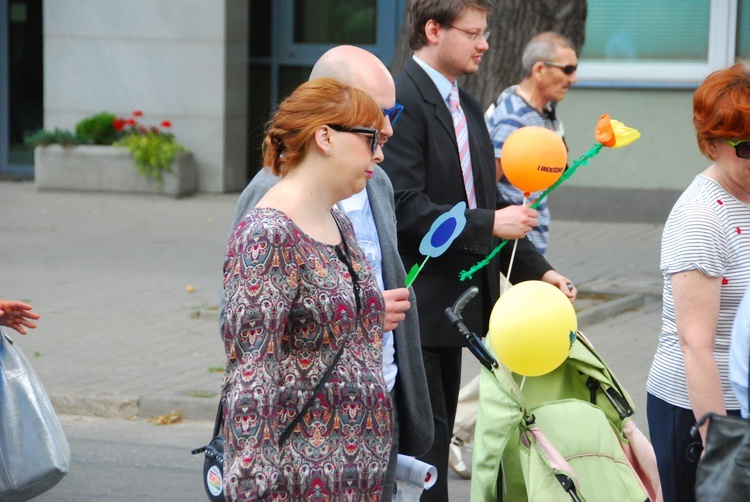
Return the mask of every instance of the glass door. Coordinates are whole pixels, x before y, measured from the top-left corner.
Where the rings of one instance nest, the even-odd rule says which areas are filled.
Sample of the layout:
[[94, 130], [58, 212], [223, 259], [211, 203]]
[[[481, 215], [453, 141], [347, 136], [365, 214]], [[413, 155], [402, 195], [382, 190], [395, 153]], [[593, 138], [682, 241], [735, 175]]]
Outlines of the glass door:
[[42, 0], [0, 0], [0, 177], [28, 178], [33, 176], [33, 150], [25, 145], [24, 138], [43, 126], [43, 45]]
[[249, 137], [247, 166], [250, 179], [260, 167], [260, 146], [263, 135], [263, 126], [270, 116], [277, 103], [308, 78], [313, 65], [324, 52], [337, 45], [346, 44], [359, 46], [378, 56], [388, 66], [392, 59], [405, 5], [405, 0], [274, 0], [250, 0], [249, 89], [248, 127]]

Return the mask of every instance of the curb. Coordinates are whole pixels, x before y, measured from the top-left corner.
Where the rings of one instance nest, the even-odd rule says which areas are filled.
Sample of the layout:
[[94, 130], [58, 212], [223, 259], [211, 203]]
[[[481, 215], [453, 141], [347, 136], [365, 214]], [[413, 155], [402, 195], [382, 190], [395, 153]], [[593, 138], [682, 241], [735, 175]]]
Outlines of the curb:
[[176, 411], [180, 413], [183, 420], [204, 420], [211, 421], [215, 420], [218, 403], [218, 397], [200, 398], [184, 396], [148, 396], [140, 397], [114, 394], [108, 395], [86, 396], [79, 396], [68, 394], [51, 395], [50, 399], [57, 414], [62, 415], [80, 415], [107, 418], [124, 418], [133, 417], [148, 418], [165, 415]]
[[626, 311], [636, 309], [642, 307], [645, 302], [645, 294], [635, 293], [585, 309], [577, 314], [578, 322], [579, 326], [593, 324], [597, 323]]

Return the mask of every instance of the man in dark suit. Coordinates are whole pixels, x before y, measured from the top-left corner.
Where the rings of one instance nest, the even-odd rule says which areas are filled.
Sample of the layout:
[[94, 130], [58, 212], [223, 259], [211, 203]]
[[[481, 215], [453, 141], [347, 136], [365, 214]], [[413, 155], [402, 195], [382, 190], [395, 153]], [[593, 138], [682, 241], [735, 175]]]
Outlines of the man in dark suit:
[[[358, 242], [367, 255], [377, 273], [382, 276], [383, 295], [386, 302], [386, 311], [384, 345], [384, 375], [394, 401], [393, 447], [384, 486], [382, 501], [390, 501], [393, 487], [397, 453], [415, 457], [428, 451], [433, 439], [433, 429], [419, 338], [417, 310], [413, 292], [404, 288], [406, 273], [398, 253], [393, 188], [385, 172], [376, 165], [371, 179], [363, 192], [339, 203], [352, 220]], [[309, 78], [330, 77], [367, 92], [386, 113], [388, 117], [379, 135], [382, 143], [392, 136], [391, 118], [397, 119], [394, 82], [390, 72], [376, 56], [360, 48], [349, 46], [337, 46], [326, 52], [316, 63]], [[240, 196], [232, 225], [232, 229], [279, 179], [266, 169], [262, 169], [253, 179]]]
[[537, 212], [530, 208], [498, 202], [495, 176], [494, 153], [479, 102], [455, 85], [458, 76], [477, 72], [483, 54], [488, 48], [487, 16], [495, 9], [493, 0], [412, 0], [407, 18], [411, 47], [415, 54], [396, 78], [396, 98], [405, 110], [385, 150], [385, 159], [381, 164], [391, 179], [395, 191], [399, 251], [406, 268], [423, 261], [418, 245], [435, 219], [462, 200], [467, 203], [465, 229], [442, 256], [429, 261], [414, 284], [419, 303], [422, 350], [435, 426], [435, 440], [429, 452], [419, 458], [438, 468], [438, 483], [423, 494], [422, 500], [447, 500], [448, 453], [460, 383], [463, 340], [451, 326], [444, 313], [462, 292], [473, 285], [479, 288], [480, 296], [464, 308], [463, 316], [469, 328], [482, 334], [486, 333], [491, 310], [499, 295], [499, 266], [507, 270], [513, 246], [505, 246], [499, 258], [475, 274], [472, 279], [461, 282], [458, 275], [486, 256], [499, 242], [498, 238], [519, 239], [510, 281], [542, 280], [558, 287], [572, 300], [577, 292], [567, 286], [570, 281], [555, 271], [524, 236], [536, 225]]

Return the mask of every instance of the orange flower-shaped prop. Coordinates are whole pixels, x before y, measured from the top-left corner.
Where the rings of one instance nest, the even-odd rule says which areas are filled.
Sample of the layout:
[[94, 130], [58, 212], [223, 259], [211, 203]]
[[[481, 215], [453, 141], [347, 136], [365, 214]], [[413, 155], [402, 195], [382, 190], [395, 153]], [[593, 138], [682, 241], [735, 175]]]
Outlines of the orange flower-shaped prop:
[[[640, 137], [640, 132], [635, 129], [626, 126], [621, 122], [611, 119], [608, 114], [603, 114], [598, 120], [595, 130], [596, 143], [585, 153], [569, 166], [558, 180], [541, 194], [539, 198], [530, 207], [536, 209], [544, 198], [566, 180], [571, 177], [580, 166], [588, 164], [589, 160], [598, 154], [603, 147], [618, 148], [628, 145]], [[459, 275], [461, 281], [471, 278], [475, 272], [486, 266], [497, 254], [509, 240], [505, 239], [486, 257], [475, 265], [468, 271], [462, 271]]]
[[616, 120], [612, 120], [608, 114], [603, 114], [599, 119], [595, 129], [595, 139], [604, 146], [611, 148], [619, 148], [628, 145], [640, 137], [640, 132], [635, 129], [626, 126], [621, 122]]

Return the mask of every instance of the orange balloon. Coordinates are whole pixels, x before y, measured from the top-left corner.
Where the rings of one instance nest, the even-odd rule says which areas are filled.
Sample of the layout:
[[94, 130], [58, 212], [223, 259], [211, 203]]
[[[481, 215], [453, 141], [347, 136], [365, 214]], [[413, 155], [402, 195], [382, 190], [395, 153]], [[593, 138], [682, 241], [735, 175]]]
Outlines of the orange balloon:
[[508, 136], [501, 151], [502, 168], [504, 174], [513, 186], [526, 193], [543, 190], [553, 185], [564, 172], [567, 159], [567, 151], [564, 143], [560, 137], [552, 131], [540, 126], [527, 126], [518, 129]]

